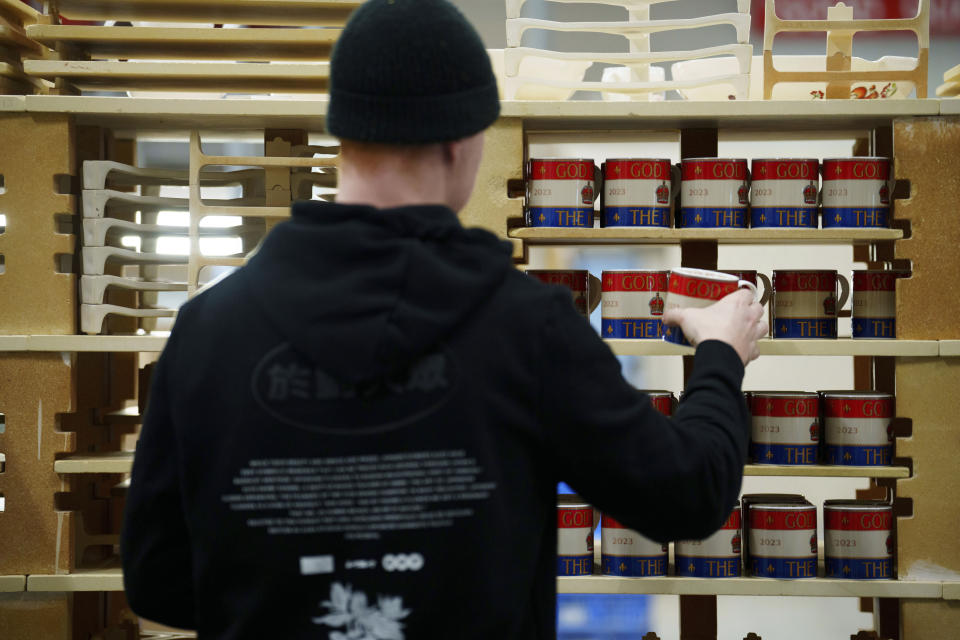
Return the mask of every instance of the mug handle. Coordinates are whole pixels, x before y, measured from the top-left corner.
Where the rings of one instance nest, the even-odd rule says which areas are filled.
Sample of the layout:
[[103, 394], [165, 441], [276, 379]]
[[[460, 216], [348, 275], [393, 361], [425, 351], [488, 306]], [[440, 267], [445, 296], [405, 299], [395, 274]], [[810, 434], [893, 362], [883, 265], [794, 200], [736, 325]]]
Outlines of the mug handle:
[[758, 279], [763, 282], [764, 288], [763, 293], [760, 298], [759, 303], [764, 306], [768, 302], [772, 292], [772, 285], [770, 279], [765, 274], [757, 272]]
[[757, 300], [758, 294], [757, 287], [752, 283], [748, 281], [744, 280], [738, 280], [738, 289], [743, 288], [747, 288], [752, 291], [755, 301]]
[[843, 308], [849, 297], [850, 291], [850, 283], [846, 277], [838, 273], [837, 278], [841, 287], [841, 294], [837, 306], [837, 316], [839, 316], [839, 310]]
[[602, 281], [594, 275], [588, 273], [587, 284], [587, 299], [588, 313], [592, 313], [601, 302], [602, 294]]

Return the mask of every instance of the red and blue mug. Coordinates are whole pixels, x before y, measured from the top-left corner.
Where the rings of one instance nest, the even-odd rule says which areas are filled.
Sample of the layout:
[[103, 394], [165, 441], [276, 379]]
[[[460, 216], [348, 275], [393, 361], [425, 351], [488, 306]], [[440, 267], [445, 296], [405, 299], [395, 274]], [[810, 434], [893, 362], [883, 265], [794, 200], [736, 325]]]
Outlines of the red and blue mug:
[[[670, 270], [665, 310], [677, 308], [701, 308], [709, 306], [741, 288], [748, 288], [756, 299], [757, 289], [755, 284], [732, 275], [720, 272], [689, 268], [675, 268]], [[664, 326], [664, 340], [672, 343], [691, 346], [690, 342], [685, 338], [679, 326]]]
[[608, 227], [620, 226], [637, 227], [670, 227], [672, 208], [679, 176], [669, 159], [610, 159], [602, 165], [603, 189], [601, 226]]
[[822, 223], [824, 228], [885, 228], [889, 226], [891, 194], [894, 185], [891, 176], [890, 159], [879, 157], [856, 157], [852, 158], [825, 159], [822, 164]]
[[593, 228], [594, 204], [598, 192], [597, 179], [599, 172], [591, 159], [531, 159], [528, 163], [526, 172], [527, 184], [527, 199], [526, 222], [529, 227], [560, 227]]
[[688, 228], [746, 228], [749, 192], [750, 173], [745, 159], [692, 158], [681, 161], [681, 226]]
[[[773, 272], [774, 297], [773, 318], [773, 337], [795, 339], [835, 339], [837, 335], [837, 314], [849, 297], [850, 288], [848, 280], [833, 270], [778, 270]], [[838, 282], [841, 289], [839, 301], [837, 297]]]
[[819, 161], [815, 159], [754, 159], [752, 163], [751, 202], [751, 226], [755, 228], [763, 227], [798, 228], [817, 228], [819, 222], [817, 217], [819, 196], [818, 184], [819, 172]]

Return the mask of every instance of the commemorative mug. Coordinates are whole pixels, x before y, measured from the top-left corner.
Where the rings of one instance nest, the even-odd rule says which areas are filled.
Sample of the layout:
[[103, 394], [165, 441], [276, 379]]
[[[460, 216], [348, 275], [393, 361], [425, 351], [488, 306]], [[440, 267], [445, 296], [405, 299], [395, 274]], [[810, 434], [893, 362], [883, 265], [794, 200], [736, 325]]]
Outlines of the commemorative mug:
[[755, 270], [725, 270], [719, 270], [720, 272], [736, 276], [739, 279], [752, 283], [754, 286], [759, 287], [758, 281], [763, 283], [763, 292], [759, 298], [759, 304], [764, 305], [768, 302], [772, 292], [772, 284], [770, 280], [766, 275]]
[[863, 466], [886, 466], [892, 464], [894, 433], [893, 429], [894, 395], [873, 391], [824, 391], [819, 393], [822, 399], [826, 460], [830, 465]]
[[660, 413], [668, 417], [672, 417], [677, 401], [672, 392], [663, 390], [640, 390], [651, 398], [651, 402], [654, 408]]
[[852, 317], [852, 338], [883, 338], [892, 339], [896, 337], [896, 280], [909, 274], [905, 271], [879, 270], [855, 270], [853, 274]]
[[[773, 338], [821, 339], [819, 338], [837, 338], [837, 312], [847, 301], [850, 291], [849, 281], [834, 270], [779, 270], [773, 272]], [[841, 290], [839, 302], [837, 298], [838, 282]]]
[[558, 499], [557, 512], [557, 576], [591, 575], [593, 571], [594, 555], [594, 510], [589, 504], [577, 501], [575, 495], [567, 499]]
[[750, 177], [746, 159], [690, 158], [681, 161], [681, 214], [683, 227], [706, 228], [746, 228]]
[[674, 546], [676, 575], [683, 576], [708, 578], [737, 577], [741, 576], [741, 506], [737, 504], [722, 527], [706, 539], [695, 541], [677, 541]]
[[748, 530], [750, 554], [746, 561], [753, 576], [785, 579], [816, 578], [818, 558], [817, 523], [817, 508], [809, 504], [749, 504], [749, 526]]
[[889, 579], [893, 577], [892, 568], [894, 546], [892, 505], [884, 501], [874, 500], [835, 500], [824, 500], [823, 510], [824, 522], [824, 560], [826, 576], [832, 578], [867, 580], [878, 579]]
[[620, 226], [643, 227], [670, 227], [672, 206], [676, 193], [676, 187], [679, 181], [676, 168], [672, 166], [669, 159], [611, 159], [602, 164], [603, 186], [601, 208], [601, 226], [607, 227]]
[[818, 460], [820, 433], [820, 404], [818, 394], [805, 392], [777, 392], [755, 391], [750, 393], [751, 432], [750, 455], [753, 461], [758, 464], [789, 465], [816, 465]]
[[594, 204], [597, 192], [597, 178], [599, 171], [591, 159], [530, 159], [526, 167], [527, 189], [527, 205], [526, 218], [527, 226], [593, 228]]
[[662, 337], [663, 331], [661, 319], [664, 311], [669, 272], [660, 270], [613, 270], [602, 272], [601, 332], [603, 338], [656, 339]]
[[889, 158], [877, 157], [854, 157], [852, 158], [825, 159], [822, 164], [822, 224], [824, 228], [884, 228], [889, 226], [889, 213], [893, 183]]
[[754, 159], [752, 163], [750, 200], [751, 206], [751, 227], [817, 228], [818, 224], [817, 216], [819, 195], [818, 187], [819, 169], [819, 161], [815, 159]]
[[585, 270], [527, 270], [525, 273], [547, 284], [553, 284], [568, 287], [571, 291], [574, 305], [578, 313], [586, 317], [597, 307], [601, 299], [601, 281]]
[[[670, 270], [665, 309], [682, 308], [701, 308], [709, 306], [741, 288], [750, 288], [756, 300], [757, 289], [755, 284], [726, 273], [690, 268], [675, 268]], [[691, 346], [679, 326], [663, 326], [663, 340], [677, 344]]]
[[653, 541], [626, 527], [611, 517], [604, 514], [601, 519], [601, 551], [602, 571], [603, 575], [627, 576], [634, 577], [665, 576], [667, 572], [669, 545]]

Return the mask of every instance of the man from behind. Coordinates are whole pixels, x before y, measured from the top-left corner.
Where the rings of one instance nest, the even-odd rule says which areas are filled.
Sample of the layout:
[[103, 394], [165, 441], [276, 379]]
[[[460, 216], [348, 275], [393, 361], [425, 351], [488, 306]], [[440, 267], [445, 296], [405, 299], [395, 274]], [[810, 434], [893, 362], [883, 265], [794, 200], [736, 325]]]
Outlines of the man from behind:
[[470, 196], [482, 154], [484, 130], [499, 116], [496, 82], [480, 38], [459, 12], [444, 0], [369, 0], [353, 16], [336, 47], [332, 63], [328, 130], [342, 141], [337, 203], [295, 203], [291, 220], [276, 226], [248, 265], [186, 304], [157, 366], [131, 480], [122, 543], [126, 590], [134, 612], [161, 623], [199, 630], [201, 638], [550, 638], [555, 636], [556, 484], [564, 479], [597, 508], [656, 540], [704, 537], [720, 526], [738, 495], [747, 443], [747, 414], [739, 391], [744, 370], [766, 330], [761, 309], [742, 291], [709, 308], [670, 316], [698, 346], [693, 374], [675, 419], [667, 419], [622, 378], [616, 358], [572, 307], [568, 292], [541, 284], [513, 269], [509, 246], [485, 231], [465, 229], [455, 216]]

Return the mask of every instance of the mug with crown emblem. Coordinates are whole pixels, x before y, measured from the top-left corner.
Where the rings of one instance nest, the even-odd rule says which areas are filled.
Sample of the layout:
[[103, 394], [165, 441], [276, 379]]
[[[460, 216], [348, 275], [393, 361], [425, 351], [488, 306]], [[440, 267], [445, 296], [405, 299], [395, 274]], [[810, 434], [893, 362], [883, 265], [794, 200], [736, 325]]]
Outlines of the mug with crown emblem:
[[[834, 270], [779, 270], [773, 272], [773, 337], [796, 339], [835, 339], [837, 335], [837, 312], [847, 301], [850, 291], [849, 281]], [[841, 290], [839, 302], [837, 298], [838, 283]]]
[[670, 227], [672, 206], [678, 177], [669, 159], [609, 159], [602, 165], [603, 185], [601, 208], [601, 226], [607, 227], [620, 226], [643, 227]]
[[746, 159], [690, 158], [681, 161], [681, 214], [683, 227], [706, 228], [746, 228], [750, 177]]
[[[746, 288], [752, 291], [755, 300], [757, 296], [757, 289], [755, 284], [726, 273], [690, 268], [673, 268], [669, 275], [666, 309], [683, 308], [701, 308], [709, 306], [741, 288]], [[663, 328], [663, 340], [677, 344], [691, 346], [678, 325]]]
[[751, 202], [751, 227], [762, 227], [818, 228], [817, 216], [819, 195], [818, 189], [819, 161], [815, 159], [754, 159], [752, 163]]
[[528, 270], [525, 273], [546, 284], [551, 284], [563, 286], [571, 290], [574, 306], [578, 313], [588, 318], [590, 314], [600, 303], [601, 285], [600, 281], [586, 270]]
[[527, 199], [526, 221], [528, 226], [592, 228], [599, 170], [590, 159], [532, 159], [527, 162], [526, 173]]
[[824, 228], [885, 228], [889, 226], [891, 195], [894, 183], [891, 177], [890, 159], [881, 157], [852, 157], [854, 158], [825, 159], [822, 164], [822, 222]]
[[661, 320], [664, 311], [669, 271], [659, 270], [611, 270], [602, 272], [601, 328], [602, 338], [656, 339], [664, 335]]

